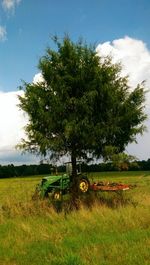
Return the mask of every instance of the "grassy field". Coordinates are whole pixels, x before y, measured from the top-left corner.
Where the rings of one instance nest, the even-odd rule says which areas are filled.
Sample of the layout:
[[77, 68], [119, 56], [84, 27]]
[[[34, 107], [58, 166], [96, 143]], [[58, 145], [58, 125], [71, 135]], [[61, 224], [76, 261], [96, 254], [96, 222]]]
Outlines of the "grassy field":
[[[75, 211], [70, 213], [62, 212], [58, 214], [51, 205], [51, 204], [45, 201], [32, 201], [31, 198], [35, 188], [41, 177], [5, 179], [0, 179], [0, 265], [84, 265], [150, 265], [150, 172], [124, 172], [122, 173], [114, 172], [108, 173], [97, 173], [89, 174], [90, 179], [94, 180], [98, 179], [102, 180], [128, 183], [137, 185], [135, 188], [125, 192], [120, 198], [113, 194], [107, 194], [105, 193], [98, 195], [98, 199], [90, 209], [83, 205], [79, 211]], [[121, 206], [119, 200], [124, 203]]]

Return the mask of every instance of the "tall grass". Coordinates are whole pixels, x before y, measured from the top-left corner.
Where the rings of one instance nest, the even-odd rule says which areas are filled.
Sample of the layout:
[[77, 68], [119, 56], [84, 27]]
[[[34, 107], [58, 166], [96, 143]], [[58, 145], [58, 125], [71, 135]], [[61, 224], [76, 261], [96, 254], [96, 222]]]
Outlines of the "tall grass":
[[[125, 193], [122, 199], [125, 203], [120, 205], [117, 201], [115, 206], [108, 203], [119, 198], [114, 194], [104, 194], [96, 195], [97, 199], [92, 207], [87, 207], [87, 204], [82, 204], [79, 211], [73, 211], [69, 213], [65, 211], [60, 212], [59, 214], [55, 211], [53, 206], [47, 201], [32, 201], [31, 197], [35, 187], [39, 180], [39, 178], [0, 180], [0, 264], [3, 265], [35, 265], [52, 265], [89, 265], [149, 265], [150, 263], [150, 176], [142, 172], [134, 176], [127, 174], [122, 176], [121, 173], [117, 175], [107, 174], [107, 179], [116, 181], [120, 181], [132, 184], [137, 184], [136, 188]], [[104, 175], [95, 176], [94, 174], [90, 177], [105, 179]], [[93, 195], [89, 195], [89, 200], [91, 199]]]

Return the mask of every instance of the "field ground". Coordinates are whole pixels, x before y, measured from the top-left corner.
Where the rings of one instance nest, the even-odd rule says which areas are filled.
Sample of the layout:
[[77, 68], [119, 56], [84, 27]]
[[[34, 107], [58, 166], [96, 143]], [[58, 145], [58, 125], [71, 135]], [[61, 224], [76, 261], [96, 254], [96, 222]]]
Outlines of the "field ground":
[[[78, 211], [74, 211], [70, 213], [62, 212], [58, 214], [48, 202], [42, 201], [32, 201], [31, 198], [35, 188], [41, 177], [36, 177], [5, 179], [0, 179], [0, 265], [98, 265], [150, 265], [150, 172], [123, 172], [121, 173], [115, 172], [103, 173], [90, 173], [89, 177], [94, 180], [102, 180], [127, 183], [138, 185], [134, 189], [124, 192], [123, 197], [120, 197], [121, 202], [125, 202], [120, 205], [116, 199], [114, 194], [101, 193], [98, 201], [90, 208], [84, 206]], [[108, 203], [112, 200], [113, 204]]]

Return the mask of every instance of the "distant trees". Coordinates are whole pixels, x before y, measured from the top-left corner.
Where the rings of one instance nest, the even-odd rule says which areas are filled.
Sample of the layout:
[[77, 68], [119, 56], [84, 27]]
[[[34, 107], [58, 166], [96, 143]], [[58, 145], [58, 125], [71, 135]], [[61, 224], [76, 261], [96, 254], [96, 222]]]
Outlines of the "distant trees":
[[8, 178], [16, 176], [15, 175], [15, 168], [13, 164], [9, 165], [1, 166], [0, 164], [0, 177], [3, 178], [1, 177], [5, 178]]
[[38, 175], [51, 174], [51, 170], [53, 166], [49, 164], [30, 165], [25, 165], [15, 166], [12, 164], [10, 165], [6, 165], [4, 166], [0, 165], [0, 178], [20, 177], [25, 176]]
[[[12, 165], [6, 165], [4, 166], [0, 165], [0, 178], [7, 178], [16, 177], [44, 175], [49, 174], [55, 174], [55, 168], [56, 167], [51, 164], [30, 165], [25, 165], [15, 166], [11, 164]], [[104, 162], [97, 164], [93, 164], [89, 165], [85, 163], [82, 164], [82, 171], [85, 172], [97, 172], [116, 171], [122, 171], [126, 170], [131, 171], [137, 171], [141, 170], [146, 171], [150, 171], [150, 159], [146, 160], [148, 161], [142, 160], [144, 161], [133, 161], [128, 163], [128, 167], [121, 167], [121, 169], [111, 162], [104, 163]], [[57, 167], [58, 175], [60, 172], [62, 175], [64, 171], [65, 173], [65, 167], [66, 166], [62, 165]]]
[[122, 153], [114, 154], [116, 155], [112, 156], [112, 163], [115, 169], [116, 167], [116, 170], [122, 171], [126, 171], [130, 168], [129, 167], [133, 166], [135, 166], [133, 167], [138, 169], [138, 165], [135, 159], [136, 159], [135, 157], [127, 154], [123, 152]]

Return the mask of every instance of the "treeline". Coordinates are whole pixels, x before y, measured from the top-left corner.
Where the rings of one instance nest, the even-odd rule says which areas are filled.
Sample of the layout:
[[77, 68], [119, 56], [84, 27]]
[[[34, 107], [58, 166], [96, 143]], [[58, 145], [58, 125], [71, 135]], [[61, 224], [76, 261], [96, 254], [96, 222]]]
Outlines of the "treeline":
[[110, 162], [106, 163], [94, 164], [88, 165], [84, 164], [82, 167], [84, 172], [97, 172], [114, 171], [150, 171], [150, 159], [146, 160], [148, 161], [143, 160], [141, 161], [135, 161], [131, 163], [122, 163], [120, 167], [120, 165], [117, 165], [117, 166]]
[[[0, 165], [0, 178], [20, 177], [26, 176], [37, 175], [57, 174], [59, 172], [65, 172], [65, 166], [63, 165], [57, 167], [57, 169], [54, 165], [50, 164], [29, 165], [14, 166], [13, 164], [12, 164], [10, 165], [6, 165], [4, 166]], [[116, 168], [112, 163], [106, 163], [94, 164], [88, 165], [83, 163], [82, 166], [82, 172], [96, 172], [111, 171], [115, 171], [120, 169]], [[150, 170], [150, 160], [149, 158], [146, 162], [145, 160], [139, 161], [135, 161], [134, 163], [130, 163], [127, 165], [129, 166], [124, 168], [124, 170], [133, 171], [139, 171], [141, 170], [146, 171]]]
[[40, 175], [51, 174], [51, 173], [54, 169], [54, 167], [52, 165], [48, 164], [31, 165], [27, 165], [15, 166], [12, 164], [10, 165], [6, 165], [4, 166], [0, 165], [0, 178], [20, 177], [27, 176], [36, 175]]

